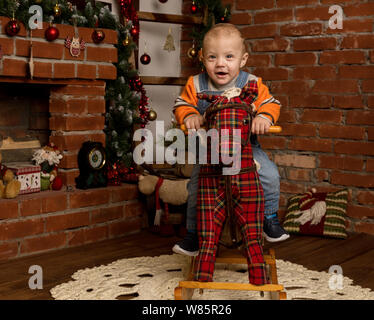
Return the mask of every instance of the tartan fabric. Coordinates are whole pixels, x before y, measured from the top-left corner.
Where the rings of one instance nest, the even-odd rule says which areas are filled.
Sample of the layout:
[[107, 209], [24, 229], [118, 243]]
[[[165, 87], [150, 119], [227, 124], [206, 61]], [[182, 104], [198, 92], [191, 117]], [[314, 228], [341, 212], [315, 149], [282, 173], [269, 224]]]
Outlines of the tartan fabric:
[[[195, 265], [195, 280], [200, 281], [212, 281], [218, 243], [227, 214], [226, 192], [225, 185], [227, 176], [205, 176], [204, 173], [217, 172], [217, 168], [223, 168], [218, 165], [210, 165], [210, 145], [208, 145], [208, 164], [201, 166], [199, 181], [199, 190], [197, 200], [197, 226], [199, 238], [199, 253]], [[262, 247], [262, 234], [264, 210], [264, 200], [263, 191], [256, 171], [230, 175], [232, 197], [233, 213], [242, 233], [248, 266], [249, 283], [260, 285], [268, 283], [267, 279]], [[247, 141], [250, 134], [250, 124], [243, 121], [249, 117], [245, 109], [227, 108], [218, 111], [213, 117], [207, 120], [208, 128], [227, 129], [231, 135], [234, 128], [241, 129], [241, 141]], [[240, 96], [229, 100], [224, 97], [216, 96], [205, 97], [212, 102], [208, 109], [227, 103], [244, 104], [250, 104], [255, 98], [255, 90], [249, 90], [251, 86], [245, 86]], [[241, 169], [254, 166], [251, 144], [247, 143], [241, 146]], [[233, 154], [235, 142], [228, 141], [229, 147], [229, 153]]]

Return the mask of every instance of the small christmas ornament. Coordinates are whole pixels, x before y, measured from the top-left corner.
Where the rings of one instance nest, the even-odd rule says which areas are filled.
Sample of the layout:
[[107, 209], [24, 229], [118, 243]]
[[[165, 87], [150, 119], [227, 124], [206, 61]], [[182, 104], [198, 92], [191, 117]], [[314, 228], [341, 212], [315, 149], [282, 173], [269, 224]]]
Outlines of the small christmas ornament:
[[129, 35], [127, 32], [125, 40], [123, 40], [123, 44], [124, 46], [128, 46], [130, 44], [130, 40]]
[[51, 25], [46, 29], [45, 34], [45, 36], [46, 40], [51, 42], [52, 41], [56, 40], [59, 36], [59, 30], [55, 27]]
[[130, 31], [131, 35], [135, 38], [138, 36], [139, 32], [139, 31], [138, 27], [134, 26], [133, 26]]
[[198, 53], [198, 51], [195, 46], [195, 43], [193, 43], [192, 47], [188, 49], [187, 53], [188, 57], [192, 59], [196, 57], [197, 57]]
[[59, 17], [61, 15], [62, 11], [60, 5], [57, 3], [56, 3], [53, 9], [53, 13], [54, 17]]
[[147, 51], [146, 47], [146, 43], [145, 42], [144, 53], [140, 58], [140, 62], [145, 65], [148, 65], [151, 61], [151, 57], [145, 52]]
[[91, 36], [93, 41], [97, 44], [101, 42], [105, 39], [105, 33], [101, 30], [97, 30], [95, 29], [92, 34]]
[[151, 121], [153, 121], [157, 119], [157, 114], [152, 108], [149, 112], [148, 116], [148, 120]]
[[17, 35], [20, 30], [20, 26], [17, 20], [13, 17], [8, 23], [6, 26], [5, 30], [7, 35], [9, 36], [13, 36]]
[[85, 43], [83, 39], [82, 38], [80, 42], [79, 39], [79, 37], [73, 37], [70, 40], [68, 36], [65, 40], [65, 47], [69, 49], [70, 53], [73, 57], [78, 57], [80, 54], [81, 50], [84, 50], [85, 48]]
[[160, 3], [165, 3], [169, 0], [159, 0]]
[[191, 13], [193, 14], [197, 13], [198, 9], [197, 5], [196, 5], [195, 1], [192, 1], [192, 3], [190, 9]]
[[224, 16], [220, 18], [221, 22], [223, 23], [227, 22], [227, 8], [225, 8], [224, 15]]
[[172, 35], [171, 28], [169, 28], [169, 32], [167, 36], [166, 41], [164, 45], [163, 49], [169, 51], [167, 52], [174, 51], [175, 51], [174, 40]]

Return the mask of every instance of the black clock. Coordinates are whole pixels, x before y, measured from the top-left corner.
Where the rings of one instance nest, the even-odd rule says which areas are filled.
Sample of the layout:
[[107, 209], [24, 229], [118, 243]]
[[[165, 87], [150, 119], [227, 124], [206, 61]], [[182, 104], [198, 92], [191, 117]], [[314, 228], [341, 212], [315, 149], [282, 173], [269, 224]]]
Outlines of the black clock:
[[97, 142], [87, 141], [89, 142], [84, 142], [78, 154], [78, 164], [80, 172], [80, 175], [75, 179], [77, 188], [82, 189], [94, 188], [103, 187], [107, 186], [106, 168], [107, 162], [107, 158], [105, 149], [101, 142]]

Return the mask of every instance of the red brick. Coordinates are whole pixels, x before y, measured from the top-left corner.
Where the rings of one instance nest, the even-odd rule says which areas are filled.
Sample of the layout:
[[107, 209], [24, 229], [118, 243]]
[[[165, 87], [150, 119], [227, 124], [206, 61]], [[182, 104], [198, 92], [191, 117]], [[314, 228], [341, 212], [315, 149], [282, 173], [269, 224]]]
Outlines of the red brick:
[[362, 96], [358, 95], [353, 96], [349, 96], [343, 95], [345, 96], [338, 96], [334, 97], [334, 102], [333, 106], [337, 108], [343, 108], [341, 109], [350, 108], [348, 109], [357, 108], [362, 108], [364, 107], [362, 99]]
[[276, 39], [268, 40], [258, 40], [253, 42], [252, 47], [252, 51], [255, 52], [265, 52], [282, 51], [286, 51], [289, 47], [289, 41], [285, 39], [281, 38], [274, 38]]
[[275, 24], [270, 24], [268, 25], [260, 25], [248, 26], [241, 29], [240, 30], [244, 39], [266, 38], [272, 38], [276, 35], [277, 25]]
[[315, 38], [299, 39], [295, 39], [293, 42], [293, 47], [295, 51], [315, 51], [332, 49], [336, 49], [337, 43], [337, 42], [336, 38], [328, 37], [330, 38], [324, 37], [326, 38]]
[[366, 162], [366, 171], [369, 172], [374, 172], [374, 159], [367, 159]]
[[289, 74], [287, 69], [281, 68], [273, 68], [269, 67], [271, 68], [256, 68], [253, 73], [257, 76], [262, 78], [264, 80], [286, 80], [289, 78]]
[[[62, 59], [63, 49], [64, 45], [57, 43], [45, 42], [41, 42], [33, 41], [32, 45], [33, 55], [34, 58], [60, 59]], [[16, 39], [16, 55], [21, 56], [30, 57], [30, 50], [31, 42], [27, 40]]]
[[316, 169], [318, 170], [314, 170], [314, 176], [317, 180], [319, 182], [329, 182], [330, 180], [329, 176], [329, 172], [326, 170]]
[[316, 80], [315, 85], [313, 89], [313, 93], [357, 93], [358, 91], [358, 84], [357, 80]]
[[129, 200], [133, 200], [138, 198], [139, 192], [137, 186], [132, 184], [122, 184], [121, 186], [115, 187], [109, 187], [109, 191], [111, 195], [111, 201], [112, 203], [116, 202], [120, 202]]
[[0, 199], [0, 219], [17, 218], [18, 216], [18, 202], [14, 200], [10, 199]]
[[374, 155], [374, 142], [366, 142], [352, 141], [354, 142], [348, 141], [336, 141], [334, 147], [335, 154], [336, 153], [346, 154], [367, 155]]
[[1, 244], [0, 245], [0, 260], [8, 260], [8, 259], [16, 257], [18, 253], [18, 242], [9, 242]]
[[344, 8], [344, 12], [345, 16], [349, 17], [352, 16], [369, 16], [374, 15], [374, 3], [360, 3], [362, 4], [357, 4], [346, 6]]
[[71, 99], [65, 100], [53, 98], [51, 98], [50, 101], [50, 110], [48, 110], [52, 113], [56, 113], [79, 114], [83, 114], [87, 113], [87, 101], [85, 98], [81, 99]]
[[280, 54], [276, 54], [275, 57], [275, 64], [276, 66], [281, 65], [308, 65], [315, 64], [317, 60], [316, 55], [313, 53], [282, 53]]
[[316, 134], [316, 129], [315, 125], [311, 124], [304, 123], [302, 124], [288, 124], [284, 126], [282, 131], [282, 135], [289, 136], [309, 136], [314, 137]]
[[374, 217], [374, 208], [369, 208], [364, 206], [360, 206], [348, 204], [347, 207], [347, 214], [349, 217], [356, 218], [364, 219], [368, 217], [370, 217], [368, 218]]
[[78, 150], [80, 149], [83, 143], [83, 142], [87, 141], [87, 135], [85, 134], [81, 134], [79, 135], [76, 134], [72, 135], [56, 135], [50, 136], [50, 142], [52, 142], [57, 146], [60, 151], [67, 150], [71, 151]]
[[92, 85], [68, 85], [54, 88], [53, 91], [54, 93], [59, 94], [71, 95], [75, 95], [79, 97], [86, 96], [104, 96], [105, 92], [105, 82], [101, 81], [94, 81], [93, 80]]
[[80, 64], [78, 64], [77, 67], [77, 78], [84, 79], [96, 79], [96, 65]]
[[92, 47], [87, 47], [86, 50], [86, 59], [89, 61], [108, 62], [115, 63], [118, 61], [117, 50], [116, 48], [112, 48]]
[[0, 38], [0, 47], [1, 45], [3, 55], [13, 55], [14, 51], [14, 41], [13, 39], [5, 38]]
[[262, 24], [276, 22], [280, 22], [291, 21], [293, 18], [293, 13], [292, 9], [279, 9], [275, 10], [269, 10], [261, 12], [256, 13], [254, 17], [254, 23], [257, 24]]
[[280, 191], [283, 193], [289, 193], [293, 195], [295, 194], [302, 193], [306, 192], [307, 188], [306, 188], [305, 184], [300, 184], [293, 182], [295, 181], [290, 182], [284, 181], [282, 180], [280, 183]]
[[117, 78], [117, 70], [115, 66], [113, 65], [98, 65], [98, 78], [101, 79], [109, 79], [113, 80]]
[[310, 90], [310, 85], [308, 81], [273, 81], [272, 83], [271, 90], [272, 94], [292, 94], [295, 90], [296, 87], [297, 89], [298, 93], [302, 94], [303, 93], [308, 93]]
[[104, 116], [89, 116], [83, 117], [69, 116], [59, 117], [53, 116], [49, 118], [50, 128], [52, 130], [74, 131], [95, 130], [101, 130], [104, 128], [104, 124], [105, 120]]
[[280, 35], [289, 36], [303, 36], [320, 35], [322, 32], [322, 24], [320, 23], [300, 23], [296, 24], [294, 23], [290, 23], [292, 24], [287, 24], [280, 27]]
[[138, 216], [142, 216], [145, 211], [144, 209], [144, 205], [141, 203], [137, 201], [137, 202], [130, 203], [125, 205], [124, 210], [124, 217], [127, 218], [137, 217]]
[[294, 138], [289, 142], [288, 149], [293, 150], [309, 151], [324, 152], [331, 152], [332, 150], [332, 141], [330, 140], [324, 139], [320, 139], [318, 140], [314, 138]]
[[67, 209], [67, 194], [63, 191], [47, 191], [43, 192], [44, 196], [45, 196], [42, 201], [42, 209], [43, 213], [48, 213], [52, 212], [63, 211]]
[[125, 206], [122, 205], [118, 206], [102, 208], [101, 208], [95, 212], [92, 213], [91, 223], [94, 224], [104, 223], [105, 222], [118, 219], [123, 217], [124, 211], [124, 207]]
[[53, 77], [56, 78], [74, 78], [75, 76], [75, 65], [70, 63], [54, 63], [54, 70]]
[[355, 171], [359, 171], [361, 172], [363, 170], [364, 162], [362, 158], [358, 158], [346, 156], [338, 155], [319, 155], [319, 167], [324, 168], [333, 169], [337, 169]]
[[246, 66], [252, 67], [250, 66], [259, 67], [269, 67], [270, 63], [271, 60], [270, 55], [263, 55], [259, 54], [253, 55], [255, 54], [250, 54], [247, 61]]
[[83, 191], [77, 191], [69, 195], [70, 204], [70, 208], [80, 208], [99, 205], [101, 204], [105, 204], [109, 202], [109, 193], [107, 189], [103, 188], [99, 188], [99, 189]]
[[335, 68], [331, 66], [317, 66], [319, 67], [312, 66], [308, 66], [306, 67], [295, 67], [293, 71], [293, 78], [296, 79], [322, 79], [335, 78], [336, 76]]
[[252, 10], [267, 9], [272, 8], [274, 7], [274, 3], [273, 0], [264, 0], [260, 2], [257, 2], [245, 0], [237, 0], [236, 3], [236, 9], [239, 10]]
[[348, 111], [346, 115], [346, 124], [366, 125], [374, 125], [374, 113], [371, 111], [361, 111], [355, 110], [353, 111]]
[[360, 127], [350, 126], [327, 125], [322, 124], [319, 129], [319, 133], [320, 137], [331, 138], [340, 138], [347, 139], [360, 140], [364, 139], [365, 133], [365, 129]]
[[29, 253], [46, 251], [48, 250], [61, 248], [65, 247], [66, 243], [66, 234], [64, 233], [59, 233], [57, 234], [53, 234], [45, 236], [27, 239], [22, 240], [21, 243], [21, 253]]
[[86, 228], [72, 231], [67, 233], [67, 237], [68, 245], [71, 246], [80, 245], [95, 242], [109, 238], [108, 237], [108, 226], [104, 225], [104, 226], [95, 227], [91, 228]]
[[60, 161], [59, 168], [69, 169], [72, 168], [76, 168], [78, 167], [77, 156], [78, 153], [76, 152], [72, 153], [65, 153], [64, 152], [63, 157]]
[[350, 33], [367, 32], [371, 32], [372, 30], [373, 19], [349, 19], [351, 20], [344, 19], [343, 22], [343, 28], [341, 29], [334, 29], [328, 28], [326, 29], [326, 33], [330, 34], [343, 33], [345, 34]]
[[373, 188], [374, 186], [374, 175], [362, 174], [355, 174], [351, 173], [334, 171], [331, 175], [331, 183], [340, 185], [351, 186], [361, 187], [368, 188]]
[[291, 7], [293, 8], [299, 6], [309, 5], [318, 4], [318, 0], [277, 0], [277, 7], [280, 8], [287, 7]]
[[304, 21], [323, 20], [329, 20], [332, 15], [327, 11], [329, 11], [329, 7], [308, 7], [304, 8], [297, 8], [295, 11], [295, 16], [297, 21]]
[[89, 225], [89, 214], [88, 210], [83, 212], [75, 212], [67, 214], [62, 214], [46, 217], [46, 232], [51, 232], [63, 230], [72, 229]]
[[356, 196], [358, 203], [365, 205], [374, 205], [374, 192], [372, 191], [358, 191]]
[[233, 13], [232, 12], [230, 21], [232, 24], [239, 25], [247, 25], [251, 24], [252, 20], [251, 14], [247, 12], [242, 12], [244, 13]]
[[290, 105], [293, 107], [299, 107], [324, 108], [330, 108], [332, 104], [332, 98], [331, 96], [321, 95], [293, 95], [291, 96], [290, 97]]
[[301, 121], [304, 122], [327, 122], [340, 123], [342, 119], [342, 112], [340, 111], [331, 110], [311, 109], [305, 109], [301, 117]]
[[362, 91], [365, 92], [374, 92], [374, 80], [363, 80], [362, 83]]
[[30, 196], [23, 197], [20, 202], [20, 212], [21, 216], [26, 216], [37, 215], [42, 213], [42, 209], [40, 197], [32, 197], [32, 195], [28, 195]]
[[98, 113], [102, 114], [105, 113], [105, 101], [102, 97], [102, 99], [91, 99], [87, 100], [88, 112], [90, 114], [94, 114]]
[[374, 62], [374, 51], [371, 51], [370, 54], [370, 60], [373, 64]]
[[329, 51], [321, 53], [319, 62], [322, 64], [355, 64], [364, 63], [366, 62], [365, 53], [360, 51]]
[[34, 77], [45, 78], [52, 78], [52, 63], [36, 62], [34, 62]]
[[285, 149], [286, 145], [286, 139], [283, 137], [275, 137], [267, 136], [263, 136], [259, 138], [259, 139], [264, 150], [265, 149]]
[[289, 168], [288, 171], [288, 178], [289, 180], [304, 181], [310, 181], [310, 171], [305, 169], [295, 169]]
[[12, 76], [25, 77], [27, 74], [27, 66], [26, 62], [22, 60], [10, 59], [3, 58], [3, 68], [2, 75], [7, 76]]
[[75, 180], [79, 175], [79, 170], [65, 170], [61, 169], [60, 171], [59, 169], [59, 176], [61, 179], [63, 183], [63, 185], [70, 186], [75, 186]]
[[374, 48], [374, 35], [349, 35], [345, 37], [344, 37], [340, 47], [343, 49], [347, 49], [368, 48]]
[[274, 162], [278, 165], [281, 166], [296, 167], [301, 168], [309, 168], [311, 169], [316, 167], [316, 160], [315, 156], [306, 155], [292, 154], [276, 154], [274, 158]]
[[26, 237], [27, 236], [39, 234], [43, 232], [44, 227], [42, 219], [28, 219], [26, 220], [21, 220], [13, 222], [4, 223], [0, 223], [0, 240], [8, 240]]

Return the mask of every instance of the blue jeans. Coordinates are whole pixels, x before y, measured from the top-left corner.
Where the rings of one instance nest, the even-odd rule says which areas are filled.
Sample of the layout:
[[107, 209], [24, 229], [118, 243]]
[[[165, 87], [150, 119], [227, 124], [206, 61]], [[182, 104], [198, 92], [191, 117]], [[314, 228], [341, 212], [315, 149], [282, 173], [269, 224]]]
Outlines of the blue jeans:
[[[280, 186], [280, 178], [278, 170], [275, 164], [270, 160], [265, 152], [261, 148], [260, 144], [256, 141], [252, 145], [253, 158], [260, 164], [260, 169], [258, 172], [264, 193], [265, 203], [264, 211], [265, 215], [270, 215], [276, 213], [279, 208]], [[189, 182], [187, 187], [188, 191], [187, 209], [186, 216], [186, 227], [189, 232], [196, 232], [197, 225], [196, 220], [196, 210], [198, 186], [198, 178], [201, 165], [195, 164], [193, 168]]]

